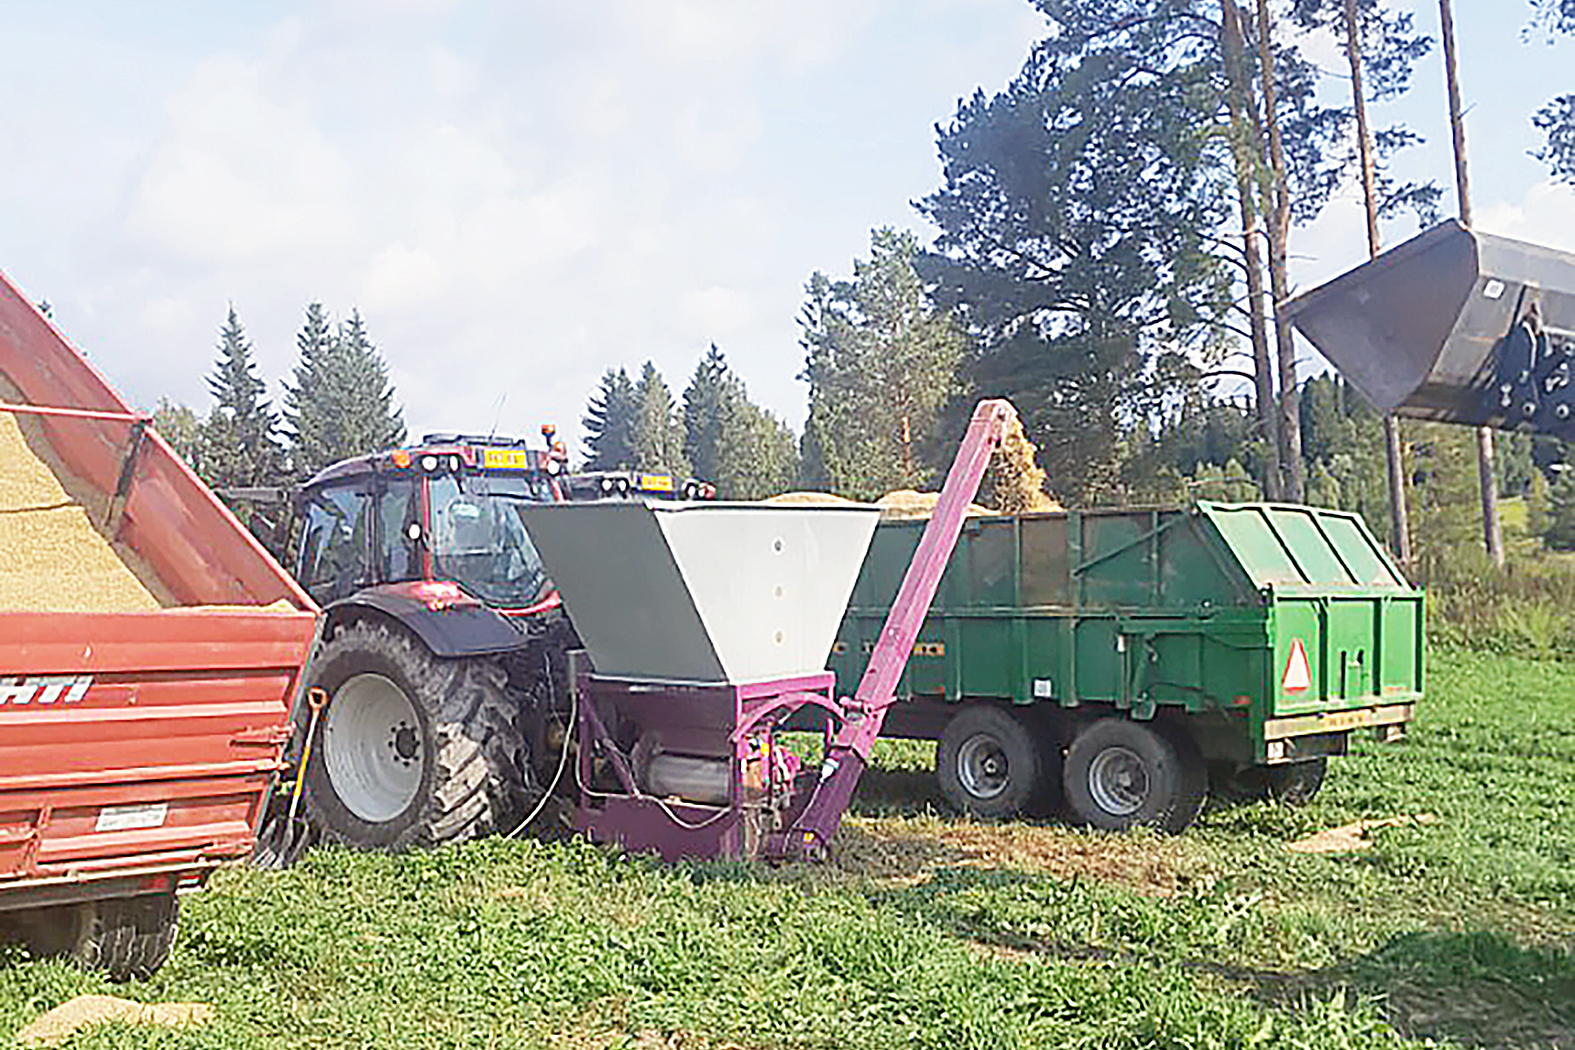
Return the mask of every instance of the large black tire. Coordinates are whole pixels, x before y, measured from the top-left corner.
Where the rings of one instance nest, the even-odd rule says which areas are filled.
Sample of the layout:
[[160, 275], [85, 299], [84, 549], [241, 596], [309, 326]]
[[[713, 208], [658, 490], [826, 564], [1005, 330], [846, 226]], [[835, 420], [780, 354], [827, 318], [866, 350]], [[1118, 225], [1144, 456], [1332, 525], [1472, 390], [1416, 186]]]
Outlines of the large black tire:
[[1190, 739], [1178, 731], [1169, 731], [1120, 717], [1106, 717], [1085, 725], [1067, 748], [1063, 771], [1066, 801], [1076, 821], [1107, 830], [1124, 830], [1138, 826], [1150, 826], [1174, 833], [1182, 832], [1197, 818], [1207, 794], [1207, 768]]
[[168, 958], [178, 926], [178, 900], [173, 891], [41, 908], [15, 916], [13, 921], [32, 954], [42, 958], [67, 957], [86, 969], [104, 972], [110, 979], [120, 982], [149, 979]]
[[1002, 819], [1016, 816], [1041, 794], [1047, 758], [1029, 725], [1014, 713], [989, 703], [965, 705], [947, 724], [937, 748], [937, 776], [944, 798], [960, 812], [986, 819]]
[[383, 623], [362, 621], [346, 626], [324, 645], [313, 664], [313, 685], [327, 692], [329, 699], [320, 717], [305, 775], [305, 809], [323, 840], [357, 848], [393, 851], [467, 840], [495, 832], [511, 832], [534, 793], [535, 780], [517, 706], [505, 692], [506, 673], [497, 661], [483, 657], [440, 660], [400, 629]]

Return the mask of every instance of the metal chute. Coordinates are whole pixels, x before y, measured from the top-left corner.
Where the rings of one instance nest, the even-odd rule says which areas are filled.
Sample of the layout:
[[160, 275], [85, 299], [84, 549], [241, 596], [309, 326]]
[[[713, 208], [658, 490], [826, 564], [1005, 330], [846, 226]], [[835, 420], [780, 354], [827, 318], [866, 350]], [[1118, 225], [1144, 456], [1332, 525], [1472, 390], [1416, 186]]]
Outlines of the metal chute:
[[1450, 219], [1286, 304], [1294, 325], [1379, 409], [1407, 416], [1575, 437], [1575, 254], [1473, 231]]

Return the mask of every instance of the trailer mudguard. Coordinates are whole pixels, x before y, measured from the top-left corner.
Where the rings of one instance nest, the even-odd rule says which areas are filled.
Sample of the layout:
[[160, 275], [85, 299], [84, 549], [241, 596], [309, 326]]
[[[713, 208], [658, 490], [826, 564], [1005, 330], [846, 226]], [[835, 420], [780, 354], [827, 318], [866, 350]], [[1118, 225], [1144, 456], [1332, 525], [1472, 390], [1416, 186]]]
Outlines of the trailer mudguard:
[[450, 658], [496, 654], [518, 649], [526, 643], [526, 635], [505, 616], [485, 605], [469, 603], [433, 608], [432, 604], [394, 589], [398, 584], [365, 589], [327, 608], [324, 636], [330, 635], [342, 623], [371, 614], [390, 618], [410, 630], [435, 657]]

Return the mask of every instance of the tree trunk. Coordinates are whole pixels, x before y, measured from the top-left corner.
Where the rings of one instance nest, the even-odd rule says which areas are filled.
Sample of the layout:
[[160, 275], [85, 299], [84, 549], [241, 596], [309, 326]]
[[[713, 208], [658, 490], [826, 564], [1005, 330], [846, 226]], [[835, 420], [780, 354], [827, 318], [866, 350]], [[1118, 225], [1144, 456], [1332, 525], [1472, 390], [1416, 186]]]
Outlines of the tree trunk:
[[1243, 53], [1245, 45], [1239, 12], [1233, 0], [1223, 0], [1222, 40], [1229, 85], [1228, 102], [1243, 235], [1243, 250], [1247, 289], [1247, 311], [1253, 350], [1256, 412], [1260, 435], [1267, 449], [1268, 461], [1263, 480], [1266, 498], [1281, 499], [1282, 473], [1272, 370], [1263, 304], [1264, 293], [1261, 256], [1257, 240], [1261, 233], [1255, 190], [1255, 168], [1261, 151], [1254, 146], [1251, 122], [1244, 116], [1253, 106], [1252, 84], [1244, 72]]
[[[1452, 13], [1451, 0], [1439, 0], [1441, 24], [1456, 171], [1459, 217], [1462, 224], [1469, 228], [1472, 224], [1468, 172]], [[1503, 567], [1506, 559], [1498, 510], [1493, 431], [1484, 426], [1477, 428], [1476, 440], [1485, 549], [1496, 566]]]
[[1272, 44], [1272, 23], [1267, 0], [1258, 0], [1258, 35], [1263, 114], [1269, 144], [1271, 209], [1268, 238], [1271, 293], [1273, 297], [1279, 385], [1279, 441], [1281, 464], [1285, 479], [1284, 497], [1293, 502], [1304, 500], [1304, 466], [1301, 455], [1299, 404], [1292, 332], [1284, 307], [1288, 297], [1287, 246], [1290, 218], [1286, 167], [1277, 117]]
[[[1374, 163], [1365, 105], [1359, 25], [1356, 0], [1346, 0], [1347, 55], [1352, 81], [1353, 103], [1357, 125], [1370, 257], [1375, 257], [1382, 251], [1374, 180]], [[1383, 418], [1393, 551], [1403, 567], [1410, 568], [1411, 554], [1402, 444], [1398, 419], [1390, 412]]]

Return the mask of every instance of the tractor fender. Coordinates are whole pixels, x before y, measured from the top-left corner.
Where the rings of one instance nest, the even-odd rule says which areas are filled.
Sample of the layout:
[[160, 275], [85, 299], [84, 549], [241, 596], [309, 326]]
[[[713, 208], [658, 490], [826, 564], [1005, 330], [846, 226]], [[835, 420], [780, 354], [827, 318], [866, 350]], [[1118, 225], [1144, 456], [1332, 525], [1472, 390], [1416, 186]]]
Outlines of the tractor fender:
[[326, 607], [323, 634], [325, 639], [350, 622], [370, 618], [391, 619], [410, 631], [434, 656], [448, 658], [496, 654], [521, 648], [527, 644], [527, 636], [508, 619], [490, 607], [479, 604], [466, 604], [434, 609], [425, 602], [385, 587], [371, 587]]

